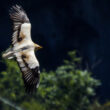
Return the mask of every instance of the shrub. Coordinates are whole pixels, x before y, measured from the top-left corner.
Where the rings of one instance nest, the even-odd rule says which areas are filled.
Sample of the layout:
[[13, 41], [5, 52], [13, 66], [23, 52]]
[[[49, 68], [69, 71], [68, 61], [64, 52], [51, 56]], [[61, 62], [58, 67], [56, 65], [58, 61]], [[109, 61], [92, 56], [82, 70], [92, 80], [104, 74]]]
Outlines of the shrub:
[[29, 95], [25, 94], [24, 89], [24, 87], [20, 71], [15, 61], [5, 60], [3, 60], [6, 66], [6, 70], [2, 71], [0, 75], [0, 96], [5, 97], [28, 110], [37, 110], [35, 109], [42, 110], [86, 110], [88, 107], [90, 103], [90, 97], [95, 95], [95, 87], [96, 87], [100, 84], [98, 80], [96, 80], [92, 77], [91, 76], [91, 72], [87, 71], [88, 70], [83, 70], [80, 68], [81, 64], [81, 59], [76, 57], [76, 52], [72, 51], [74, 52], [69, 52], [70, 59], [68, 60], [64, 60], [64, 64], [59, 67], [54, 71], [52, 71], [46, 72], [45, 70], [42, 72], [41, 73], [40, 85], [36, 93], [37, 94]]

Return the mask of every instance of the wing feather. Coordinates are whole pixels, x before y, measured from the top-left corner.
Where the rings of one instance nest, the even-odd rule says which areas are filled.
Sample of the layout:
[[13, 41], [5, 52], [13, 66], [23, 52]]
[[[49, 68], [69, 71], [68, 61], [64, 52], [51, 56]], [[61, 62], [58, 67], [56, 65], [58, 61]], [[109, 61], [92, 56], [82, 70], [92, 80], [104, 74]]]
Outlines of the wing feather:
[[21, 6], [15, 5], [14, 7], [13, 5], [9, 12], [10, 17], [13, 22], [13, 32], [14, 30], [12, 37], [12, 44], [13, 46], [18, 43], [22, 41], [23, 39], [27, 37], [31, 39], [30, 35], [31, 25], [28, 17], [27, 16], [26, 12], [25, 12]]
[[20, 52], [15, 54], [16, 58], [16, 59], [21, 70], [24, 83], [26, 92], [31, 93], [35, 91], [39, 84], [40, 72], [39, 68], [39, 64], [35, 56], [34, 51], [33, 49], [27, 51], [20, 53]]

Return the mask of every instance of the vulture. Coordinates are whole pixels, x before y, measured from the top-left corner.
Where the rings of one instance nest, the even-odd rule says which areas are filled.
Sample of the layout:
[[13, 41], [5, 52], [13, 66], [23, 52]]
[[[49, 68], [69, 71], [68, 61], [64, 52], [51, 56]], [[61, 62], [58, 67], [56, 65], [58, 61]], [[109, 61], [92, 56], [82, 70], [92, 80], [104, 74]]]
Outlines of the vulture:
[[35, 92], [36, 88], [38, 88], [39, 85], [40, 73], [39, 63], [35, 55], [35, 50], [41, 49], [43, 47], [39, 45], [34, 43], [31, 38], [31, 24], [29, 19], [26, 13], [21, 6], [17, 5], [15, 5], [9, 10], [9, 14], [11, 19], [13, 23], [13, 30], [12, 39], [12, 43], [10, 48], [6, 50], [2, 56], [3, 58], [12, 59], [14, 58], [17, 62], [22, 74], [22, 77], [24, 82], [25, 90], [27, 93], [31, 93]]

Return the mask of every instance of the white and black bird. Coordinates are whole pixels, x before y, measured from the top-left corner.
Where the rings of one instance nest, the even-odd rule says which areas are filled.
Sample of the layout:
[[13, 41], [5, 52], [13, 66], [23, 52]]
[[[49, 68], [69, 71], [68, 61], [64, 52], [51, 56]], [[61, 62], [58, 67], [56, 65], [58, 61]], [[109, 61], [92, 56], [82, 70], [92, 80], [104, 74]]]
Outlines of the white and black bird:
[[31, 38], [31, 24], [28, 17], [26, 13], [21, 6], [15, 5], [14, 7], [13, 5], [9, 12], [10, 17], [13, 22], [13, 32], [14, 30], [12, 37], [12, 47], [7, 50], [6, 51], [3, 55], [3, 59], [4, 58], [12, 59], [15, 58], [22, 73], [22, 75], [25, 87], [26, 92], [30, 93], [34, 92], [39, 85], [40, 72], [39, 67], [39, 63], [36, 57], [34, 52], [42, 47], [37, 44], [34, 43]]

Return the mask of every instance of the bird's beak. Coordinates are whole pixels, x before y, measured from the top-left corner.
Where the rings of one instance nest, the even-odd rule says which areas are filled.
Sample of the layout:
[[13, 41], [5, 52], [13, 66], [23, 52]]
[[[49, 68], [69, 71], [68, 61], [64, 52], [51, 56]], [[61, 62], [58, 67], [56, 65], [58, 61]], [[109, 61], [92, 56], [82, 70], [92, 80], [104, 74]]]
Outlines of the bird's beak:
[[35, 44], [35, 48], [38, 50], [42, 48], [43, 48], [43, 47], [37, 44]]

